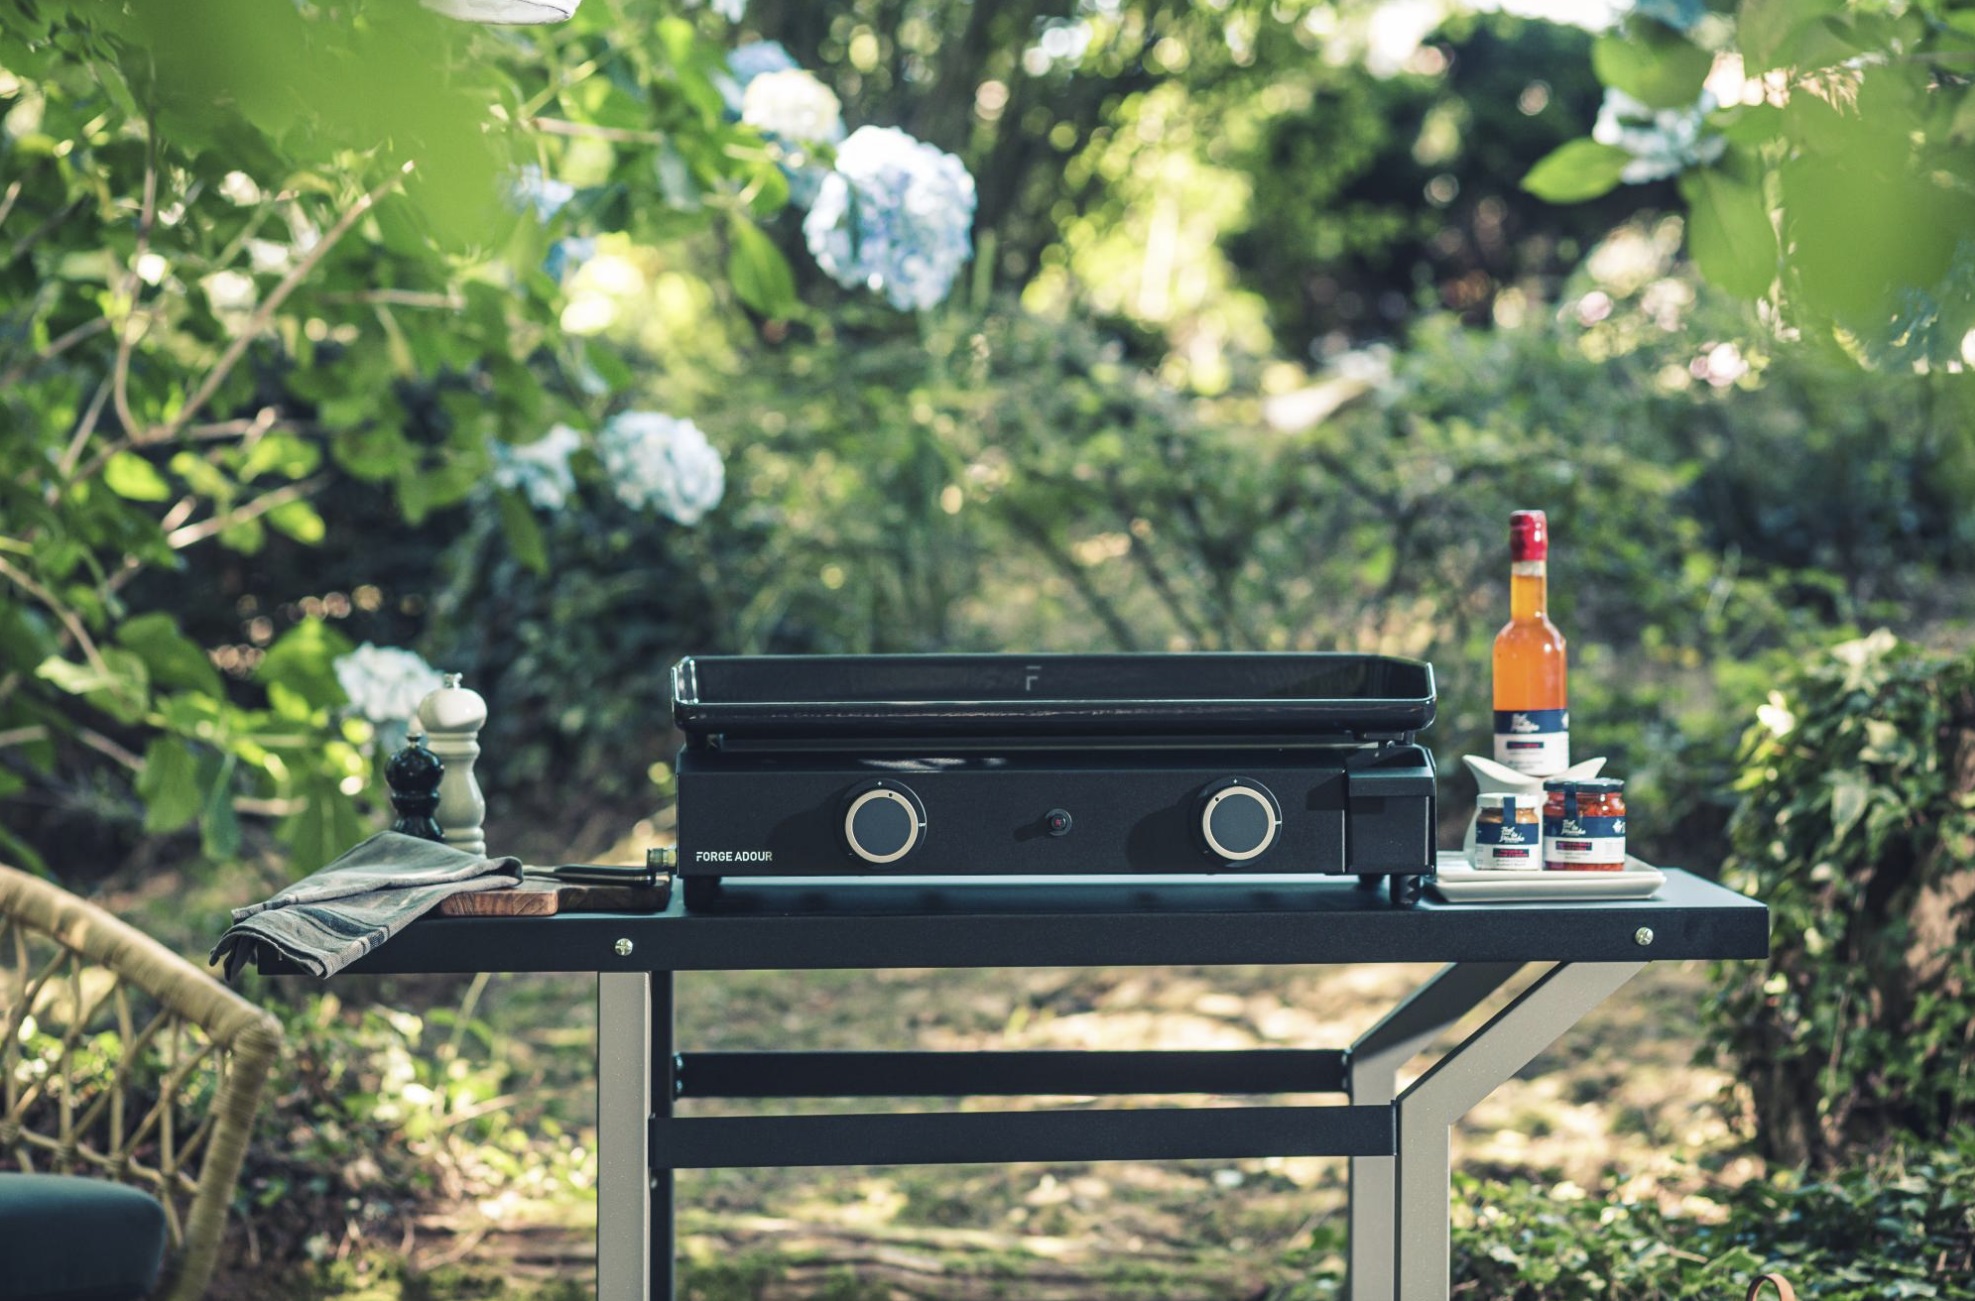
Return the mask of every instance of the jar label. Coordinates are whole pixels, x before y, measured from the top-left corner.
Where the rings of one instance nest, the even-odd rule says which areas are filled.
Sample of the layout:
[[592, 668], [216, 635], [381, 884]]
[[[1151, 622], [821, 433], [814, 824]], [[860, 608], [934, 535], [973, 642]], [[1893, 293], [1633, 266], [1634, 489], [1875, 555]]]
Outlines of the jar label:
[[1599, 864], [1623, 863], [1625, 856], [1625, 817], [1581, 817], [1574, 818], [1545, 818], [1543, 826], [1544, 856], [1548, 862]]
[[1531, 822], [1497, 822], [1479, 821], [1475, 828], [1475, 837], [1477, 845], [1534, 846], [1539, 843], [1541, 833], [1538, 824]]
[[1514, 770], [1531, 776], [1551, 776], [1569, 767], [1568, 709], [1517, 710], [1494, 710], [1494, 758]]
[[1477, 840], [1474, 864], [1480, 870], [1540, 870], [1543, 866], [1539, 849], [1531, 836], [1532, 843], [1521, 845], [1497, 844], [1485, 844]]

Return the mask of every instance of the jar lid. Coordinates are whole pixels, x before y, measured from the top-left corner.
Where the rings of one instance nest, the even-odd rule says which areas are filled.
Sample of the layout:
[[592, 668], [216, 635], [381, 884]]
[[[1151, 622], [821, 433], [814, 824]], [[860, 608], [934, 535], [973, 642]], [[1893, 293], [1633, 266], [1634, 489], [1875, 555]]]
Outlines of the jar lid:
[[1513, 806], [1520, 808], [1534, 809], [1541, 801], [1530, 796], [1511, 793], [1491, 792], [1477, 795], [1477, 807], [1485, 809], [1501, 809]]
[[1625, 783], [1622, 779], [1604, 778], [1569, 779], [1557, 778], [1544, 781], [1543, 787], [1545, 791], [1575, 792], [1581, 794], [1614, 794], [1624, 791]]

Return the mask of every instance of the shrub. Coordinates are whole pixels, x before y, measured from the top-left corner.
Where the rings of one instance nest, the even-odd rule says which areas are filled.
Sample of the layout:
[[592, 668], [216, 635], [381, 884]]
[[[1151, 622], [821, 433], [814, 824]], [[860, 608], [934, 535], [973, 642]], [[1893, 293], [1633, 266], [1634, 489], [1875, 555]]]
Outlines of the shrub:
[[1975, 1135], [1965, 1130], [1943, 1141], [1882, 1162], [1810, 1182], [1752, 1182], [1710, 1201], [1691, 1199], [1676, 1212], [1650, 1202], [1588, 1198], [1567, 1185], [1552, 1188], [1527, 1182], [1457, 1181], [1456, 1198], [1468, 1208], [1456, 1221], [1453, 1273], [1477, 1296], [1514, 1301], [1734, 1301], [1754, 1276], [1774, 1271], [1791, 1280], [1800, 1296], [1825, 1301], [1884, 1301], [1888, 1298], [1963, 1295], [1947, 1284], [1975, 1269]]
[[1880, 631], [1812, 659], [1773, 691], [1744, 743], [1741, 805], [1729, 826], [1733, 853], [1723, 880], [1770, 905], [1773, 949], [1768, 962], [1722, 968], [1722, 997], [1708, 1005], [1709, 1045], [1739, 1079], [1752, 1137], [1770, 1158], [1830, 1168], [1853, 1151], [1909, 1134], [1930, 1141], [1975, 1118], [1975, 909], [1975, 659], [1944, 659]]

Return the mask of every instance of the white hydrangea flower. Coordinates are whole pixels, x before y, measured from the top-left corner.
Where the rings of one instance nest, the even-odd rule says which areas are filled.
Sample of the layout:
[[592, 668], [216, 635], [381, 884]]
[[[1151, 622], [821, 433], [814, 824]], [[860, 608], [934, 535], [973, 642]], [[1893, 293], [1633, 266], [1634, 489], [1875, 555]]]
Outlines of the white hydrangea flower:
[[455, 19], [492, 24], [535, 24], [561, 22], [572, 17], [581, 0], [421, 0], [426, 8]]
[[379, 726], [409, 721], [424, 698], [443, 685], [442, 675], [412, 650], [379, 646], [366, 642], [350, 653], [337, 658], [332, 665], [338, 681], [351, 703], [353, 712]]
[[972, 256], [971, 229], [976, 203], [975, 182], [959, 159], [894, 128], [863, 127], [851, 134], [838, 151], [835, 169], [826, 176], [803, 226], [808, 249], [825, 272], [845, 287], [868, 287], [902, 310], [928, 309], [946, 297], [965, 262]]
[[764, 73], [752, 79], [744, 89], [742, 104], [742, 122], [787, 141], [808, 143], [841, 141], [844, 133], [839, 97], [811, 73], [798, 68]]
[[1704, 135], [1705, 117], [1718, 106], [1712, 93], [1704, 90], [1696, 104], [1690, 108], [1655, 110], [1615, 88], [1608, 88], [1591, 136], [1596, 142], [1625, 149], [1634, 156], [1621, 172], [1620, 180], [1631, 185], [1674, 176], [1688, 166], [1711, 164], [1724, 153], [1726, 142], [1720, 134]]
[[583, 445], [580, 433], [567, 425], [558, 423], [539, 439], [522, 446], [497, 440], [492, 443], [494, 480], [501, 487], [521, 490], [534, 507], [544, 510], [560, 510], [577, 487], [568, 458]]
[[780, 42], [764, 40], [741, 44], [727, 55], [728, 73], [714, 79], [730, 114], [737, 118], [741, 115], [745, 88], [757, 77], [773, 72], [797, 69], [800, 65]]
[[691, 526], [721, 502], [725, 485], [724, 465], [719, 453], [692, 421], [652, 412], [631, 411], [613, 417], [597, 435], [598, 456], [617, 496], [633, 509], [653, 508], [679, 523]]

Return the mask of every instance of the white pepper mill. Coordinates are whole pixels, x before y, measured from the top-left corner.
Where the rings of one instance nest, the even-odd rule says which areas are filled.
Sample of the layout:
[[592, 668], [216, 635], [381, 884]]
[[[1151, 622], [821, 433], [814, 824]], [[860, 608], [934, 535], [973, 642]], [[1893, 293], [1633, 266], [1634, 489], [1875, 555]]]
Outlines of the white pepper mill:
[[462, 686], [460, 674], [444, 674], [442, 688], [427, 695], [417, 708], [417, 721], [425, 731], [427, 748], [444, 762], [436, 816], [447, 844], [484, 858], [486, 846], [483, 824], [487, 806], [472, 769], [480, 750], [477, 737], [488, 716], [485, 701], [477, 692]]

